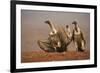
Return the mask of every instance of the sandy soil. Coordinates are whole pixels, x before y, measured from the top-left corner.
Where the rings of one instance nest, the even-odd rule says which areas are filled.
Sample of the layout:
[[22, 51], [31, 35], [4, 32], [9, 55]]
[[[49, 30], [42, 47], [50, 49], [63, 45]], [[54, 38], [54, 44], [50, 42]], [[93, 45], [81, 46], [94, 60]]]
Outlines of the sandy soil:
[[35, 51], [31, 52], [22, 52], [21, 55], [21, 61], [22, 63], [33, 62], [38, 62], [51, 61], [61, 61], [74, 60], [85, 60], [90, 58], [90, 52], [89, 51], [79, 52], [74, 51], [70, 51], [63, 53], [49, 53], [42, 51]]

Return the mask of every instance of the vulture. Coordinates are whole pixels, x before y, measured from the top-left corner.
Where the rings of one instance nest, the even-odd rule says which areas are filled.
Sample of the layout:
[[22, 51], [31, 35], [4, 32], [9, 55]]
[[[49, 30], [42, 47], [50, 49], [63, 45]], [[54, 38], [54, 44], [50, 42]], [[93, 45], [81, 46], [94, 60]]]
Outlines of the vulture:
[[83, 33], [79, 27], [77, 23], [77, 21], [73, 21], [72, 23], [74, 26], [72, 37], [72, 39], [74, 42], [76, 50], [82, 52], [84, 51], [86, 42], [84, 38]]
[[48, 52], [57, 52], [61, 53], [67, 51], [67, 46], [70, 44], [71, 40], [71, 33], [69, 32], [70, 30], [68, 26], [65, 28], [69, 31], [66, 31], [70, 33], [67, 34], [65, 29], [62, 27], [58, 27], [58, 29], [56, 29], [54, 25], [51, 21], [48, 20], [44, 22], [47, 24], [48, 24], [51, 30], [50, 34], [49, 32], [49, 38], [48, 36], [47, 40], [38, 40], [37, 42], [39, 46], [43, 51]]

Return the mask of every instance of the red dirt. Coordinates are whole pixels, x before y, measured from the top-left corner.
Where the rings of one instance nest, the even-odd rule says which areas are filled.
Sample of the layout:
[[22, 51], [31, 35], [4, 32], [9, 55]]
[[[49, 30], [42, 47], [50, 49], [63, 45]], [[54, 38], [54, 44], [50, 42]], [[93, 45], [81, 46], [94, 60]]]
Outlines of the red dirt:
[[74, 60], [85, 60], [90, 58], [90, 52], [88, 51], [80, 52], [70, 51], [63, 53], [49, 53], [41, 51], [34, 51], [32, 52], [22, 52], [21, 59], [22, 64], [23, 63], [32, 62], [38, 62], [51, 61], [61, 61]]

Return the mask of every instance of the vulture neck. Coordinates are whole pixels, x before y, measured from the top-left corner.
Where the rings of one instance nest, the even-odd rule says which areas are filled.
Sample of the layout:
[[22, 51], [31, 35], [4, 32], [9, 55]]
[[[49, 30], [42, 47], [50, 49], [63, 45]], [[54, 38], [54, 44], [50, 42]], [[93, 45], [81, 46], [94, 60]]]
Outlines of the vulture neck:
[[79, 26], [75, 26], [75, 34], [78, 35], [81, 33]]
[[57, 31], [54, 26], [54, 25], [50, 23], [49, 25], [51, 29], [50, 35], [51, 34], [52, 35], [57, 33]]
[[75, 31], [78, 32], [79, 30], [79, 29], [78, 25], [75, 25]]

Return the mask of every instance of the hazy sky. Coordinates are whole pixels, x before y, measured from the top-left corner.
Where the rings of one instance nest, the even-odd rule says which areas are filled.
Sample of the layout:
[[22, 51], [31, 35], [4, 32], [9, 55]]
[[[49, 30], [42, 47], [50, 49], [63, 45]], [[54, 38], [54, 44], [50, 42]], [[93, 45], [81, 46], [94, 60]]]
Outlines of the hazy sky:
[[[44, 23], [44, 21], [49, 20], [51, 20], [53, 23], [54, 24], [57, 26], [58, 25], [62, 25], [64, 27], [67, 25], [69, 25], [71, 29], [72, 30], [73, 30], [73, 26], [72, 23], [71, 25], [72, 21], [77, 20], [79, 25], [79, 26], [83, 32], [86, 40], [87, 46], [86, 44], [86, 49], [89, 49], [90, 47], [90, 14], [88, 13], [82, 13], [66, 12], [60, 12], [46, 11], [42, 11], [26, 10], [21, 10], [21, 35], [22, 39], [21, 37], [22, 40], [21, 45], [22, 51], [28, 51], [41, 50], [38, 45], [37, 42], [37, 40], [44, 40], [48, 38], [48, 35], [50, 31], [50, 29], [48, 25]], [[75, 50], [75, 48], [72, 42], [69, 47], [69, 51], [71, 48], [71, 50]]]

